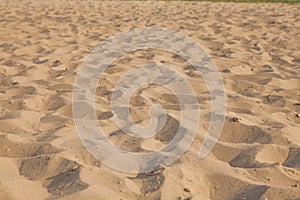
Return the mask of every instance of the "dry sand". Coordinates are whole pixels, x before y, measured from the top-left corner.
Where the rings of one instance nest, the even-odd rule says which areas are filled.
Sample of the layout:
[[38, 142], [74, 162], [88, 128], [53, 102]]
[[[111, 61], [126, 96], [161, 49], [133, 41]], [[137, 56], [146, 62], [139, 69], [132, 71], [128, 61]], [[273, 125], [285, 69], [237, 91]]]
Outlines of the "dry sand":
[[[300, 199], [300, 37], [300, 4], [248, 4], [193, 2], [119, 2], [79, 1], [32, 1], [2, 0], [0, 6], [0, 200], [12, 199], [111, 199], [244, 199]], [[115, 61], [114, 65], [107, 70], [105, 78], [100, 80], [97, 92], [97, 112], [100, 124], [113, 142], [123, 148], [133, 152], [157, 149], [169, 142], [178, 126], [178, 103], [170, 91], [156, 85], [141, 89], [131, 100], [134, 120], [147, 120], [147, 107], [154, 102], [160, 102], [169, 112], [168, 125], [154, 139], [147, 141], [127, 136], [115, 128], [109, 106], [110, 93], [116, 80], [131, 67], [151, 61], [173, 66], [184, 74], [196, 89], [201, 104], [201, 125], [195, 141], [188, 151], [175, 163], [163, 170], [147, 174], [129, 174], [117, 171], [103, 165], [89, 154], [80, 141], [73, 122], [71, 104], [73, 82], [79, 67], [89, 53], [98, 43], [119, 32], [135, 27], [148, 27], [159, 26], [180, 31], [201, 44], [213, 58], [224, 78], [227, 97], [227, 116], [223, 132], [218, 143], [208, 157], [200, 160], [197, 155], [209, 121], [210, 104], [207, 89], [201, 78], [186, 62], [170, 53], [158, 50], [138, 51]]]

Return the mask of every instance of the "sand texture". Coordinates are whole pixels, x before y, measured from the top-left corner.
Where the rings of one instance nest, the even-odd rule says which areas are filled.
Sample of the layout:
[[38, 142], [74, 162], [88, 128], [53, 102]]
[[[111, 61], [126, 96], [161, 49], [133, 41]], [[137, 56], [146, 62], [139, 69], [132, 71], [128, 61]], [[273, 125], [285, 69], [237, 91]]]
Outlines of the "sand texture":
[[[0, 200], [31, 200], [50, 199], [82, 200], [99, 199], [112, 200], [143, 199], [158, 200], [192, 199], [197, 200], [208, 199], [219, 200], [244, 199], [251, 200], [262, 199], [267, 200], [300, 199], [300, 10], [300, 4], [264, 4], [189, 2], [157, 2], [79, 1], [71, 0], [65, 1], [1, 0], [0, 5], [0, 171]], [[145, 174], [133, 174], [117, 171], [106, 166], [90, 155], [81, 142], [75, 128], [72, 113], [72, 93], [74, 81], [79, 68], [91, 50], [101, 42], [117, 33], [136, 27], [150, 27], [157, 26], [179, 31], [201, 44], [211, 57], [219, 69], [224, 80], [227, 98], [227, 113], [223, 131], [218, 143], [205, 159], [199, 159], [198, 154], [210, 120], [210, 97], [204, 81], [188, 62], [172, 53], [155, 49], [136, 51], [115, 60], [99, 81], [96, 93], [96, 112], [99, 123], [110, 140], [121, 148], [133, 152], [144, 152], [156, 150], [167, 144], [174, 136], [179, 127], [180, 107], [176, 98], [172, 92], [162, 86], [151, 84], [139, 88], [130, 100], [132, 119], [142, 124], [149, 123], [148, 108], [154, 103], [160, 103], [168, 112], [166, 124], [155, 137], [148, 139], [139, 139], [125, 134], [115, 125], [110, 106], [114, 85], [120, 77], [133, 67], [151, 62], [162, 63], [177, 70], [189, 80], [196, 92], [201, 108], [200, 126], [195, 140], [187, 152], [170, 166], [164, 169]]]

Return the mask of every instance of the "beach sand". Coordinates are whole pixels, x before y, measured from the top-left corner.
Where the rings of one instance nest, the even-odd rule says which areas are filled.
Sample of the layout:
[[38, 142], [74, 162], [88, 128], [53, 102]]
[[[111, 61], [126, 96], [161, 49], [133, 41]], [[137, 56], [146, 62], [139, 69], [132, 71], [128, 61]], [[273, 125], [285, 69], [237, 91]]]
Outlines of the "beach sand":
[[[52, 199], [113, 199], [196, 199], [250, 199], [295, 200], [300, 198], [300, 12], [300, 4], [262, 3], [249, 4], [241, 3], [173, 2], [160, 2], [78, 1], [61, 1], [5, 0], [0, 3], [0, 199], [6, 200], [15, 199], [29, 200]], [[179, 107], [177, 100], [169, 90], [155, 85], [139, 89], [131, 101], [133, 119], [147, 122], [147, 110], [152, 103], [161, 103], [168, 112], [167, 126], [154, 138], [147, 140], [137, 139], [120, 132], [114, 123], [110, 107], [111, 92], [118, 79], [131, 68], [149, 62], [163, 63], [177, 69], [191, 82], [197, 93], [201, 109], [200, 126], [194, 142], [185, 154], [167, 168], [147, 174], [133, 174], [117, 171], [106, 166], [92, 156], [84, 147], [76, 131], [72, 114], [72, 91], [75, 78], [80, 66], [91, 51], [101, 42], [117, 33], [136, 27], [151, 27], [157, 26], [178, 31], [187, 35], [203, 46], [216, 64], [224, 80], [227, 98], [227, 113], [223, 131], [218, 143], [206, 158], [199, 159], [198, 154], [210, 120], [210, 96], [203, 80], [189, 65], [186, 61], [169, 52], [158, 50], [148, 50], [138, 51], [117, 59], [111, 67], [106, 71], [105, 78], [100, 79], [97, 91], [96, 106], [99, 123], [111, 141], [125, 150], [135, 152], [155, 150], [165, 145], [171, 140], [178, 125]]]

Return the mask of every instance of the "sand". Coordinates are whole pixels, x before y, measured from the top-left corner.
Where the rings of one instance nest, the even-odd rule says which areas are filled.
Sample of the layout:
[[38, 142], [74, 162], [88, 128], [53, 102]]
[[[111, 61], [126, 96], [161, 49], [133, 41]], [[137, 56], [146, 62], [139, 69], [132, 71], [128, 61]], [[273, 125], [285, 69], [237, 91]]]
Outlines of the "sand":
[[[299, 4], [264, 4], [189, 2], [146, 2], [59, 1], [5, 0], [0, 3], [0, 199], [6, 200], [15, 199], [102, 199], [109, 200], [124, 199], [253, 199], [300, 199], [300, 43], [300, 21]], [[169, 167], [152, 173], [142, 174], [131, 174], [114, 170], [104, 165], [90, 155], [81, 142], [75, 128], [72, 113], [72, 91], [76, 73], [89, 52], [102, 41], [117, 33], [135, 27], [150, 27], [157, 26], [180, 31], [200, 43], [211, 56], [219, 69], [224, 80], [227, 98], [227, 112], [225, 125], [218, 143], [206, 158], [199, 160], [198, 155], [210, 118], [210, 98], [206, 87], [202, 79], [189, 65], [186, 61], [170, 53], [159, 50], [138, 51], [117, 59], [106, 72], [105, 78], [101, 79], [97, 90], [96, 105], [99, 123], [111, 141], [122, 148], [132, 152], [149, 151], [159, 149], [170, 141], [178, 127], [178, 113], [180, 108], [174, 95], [166, 89], [156, 85], [140, 88], [131, 100], [132, 110], [132, 118], [147, 123], [147, 114], [149, 106], [154, 102], [162, 104], [168, 112], [167, 126], [154, 138], [147, 140], [137, 139], [123, 133], [114, 124], [109, 104], [114, 83], [130, 68], [150, 61], [172, 66], [186, 76], [197, 92], [201, 110], [201, 122], [196, 138], [187, 152]]]

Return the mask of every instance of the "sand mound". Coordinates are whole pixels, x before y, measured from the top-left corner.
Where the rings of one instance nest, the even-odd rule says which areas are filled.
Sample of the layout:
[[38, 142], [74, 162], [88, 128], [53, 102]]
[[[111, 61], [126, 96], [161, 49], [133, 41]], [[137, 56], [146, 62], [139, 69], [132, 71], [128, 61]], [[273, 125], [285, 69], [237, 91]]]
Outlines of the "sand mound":
[[59, 150], [48, 143], [20, 143], [8, 140], [7, 138], [0, 138], [0, 156], [3, 157], [17, 158], [20, 157], [30, 157], [41, 156], [41, 155], [57, 153], [59, 152]]
[[89, 186], [80, 180], [79, 173], [80, 175], [80, 166], [78, 163], [62, 158], [54, 156], [41, 156], [39, 157], [26, 159], [22, 160], [19, 171], [21, 175], [27, 176], [30, 180], [38, 180], [42, 181], [44, 186], [52, 196], [53, 198], [57, 197], [61, 197], [65, 195], [69, 195], [85, 189]]

